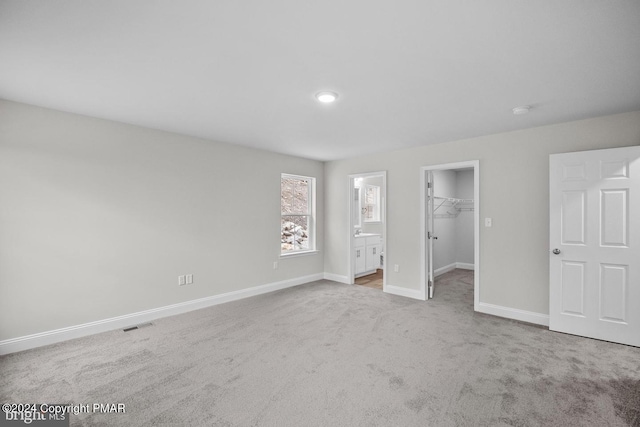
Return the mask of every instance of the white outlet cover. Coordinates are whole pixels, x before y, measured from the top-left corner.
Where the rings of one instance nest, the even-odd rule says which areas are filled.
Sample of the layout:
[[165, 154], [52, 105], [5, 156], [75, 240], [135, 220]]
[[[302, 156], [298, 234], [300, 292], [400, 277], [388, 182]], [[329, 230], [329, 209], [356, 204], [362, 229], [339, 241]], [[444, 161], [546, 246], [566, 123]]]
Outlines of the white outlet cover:
[[186, 279], [184, 275], [180, 275], [178, 279], [179, 279], [179, 285], [181, 286], [186, 284]]
[[485, 218], [485, 227], [492, 227], [492, 218]]
[[193, 282], [193, 274], [190, 274], [186, 276], [186, 284], [192, 284]]

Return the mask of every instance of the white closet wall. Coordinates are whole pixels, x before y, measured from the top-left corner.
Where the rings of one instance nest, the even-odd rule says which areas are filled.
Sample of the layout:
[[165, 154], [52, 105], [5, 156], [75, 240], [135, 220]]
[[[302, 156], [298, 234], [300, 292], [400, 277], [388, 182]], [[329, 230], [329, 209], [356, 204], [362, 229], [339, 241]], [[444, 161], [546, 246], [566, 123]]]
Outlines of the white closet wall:
[[[474, 215], [474, 211], [462, 211], [455, 220], [456, 238], [456, 263], [474, 264], [474, 225], [473, 221]], [[474, 186], [473, 184], [474, 174], [473, 170], [456, 171], [456, 197], [463, 199], [473, 199], [474, 195]]]
[[[474, 246], [473, 211], [461, 211], [456, 218], [449, 217], [445, 218], [436, 216], [434, 220], [434, 231], [438, 239], [434, 241], [434, 269], [437, 275], [454, 268], [457, 263], [474, 264]], [[473, 199], [473, 170], [456, 171], [452, 170], [433, 171], [434, 189], [434, 197]], [[436, 213], [443, 214], [447, 212], [447, 208], [443, 206]]]

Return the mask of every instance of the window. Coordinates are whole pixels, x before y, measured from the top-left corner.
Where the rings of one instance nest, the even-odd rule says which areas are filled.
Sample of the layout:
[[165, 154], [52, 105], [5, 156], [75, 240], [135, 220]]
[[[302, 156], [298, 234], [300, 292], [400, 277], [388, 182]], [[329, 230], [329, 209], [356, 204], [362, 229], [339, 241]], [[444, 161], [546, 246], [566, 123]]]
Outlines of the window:
[[366, 185], [365, 188], [362, 212], [364, 217], [364, 222], [381, 222], [380, 213], [381, 212], [380, 205], [380, 187], [378, 186]]
[[281, 254], [283, 255], [301, 252], [315, 251], [315, 178], [285, 174], [281, 174]]

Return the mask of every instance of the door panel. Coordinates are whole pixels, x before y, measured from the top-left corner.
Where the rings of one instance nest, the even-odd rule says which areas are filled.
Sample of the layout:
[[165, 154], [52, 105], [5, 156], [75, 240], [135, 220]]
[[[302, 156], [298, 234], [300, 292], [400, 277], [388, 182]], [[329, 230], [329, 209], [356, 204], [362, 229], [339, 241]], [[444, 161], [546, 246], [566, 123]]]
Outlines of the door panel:
[[363, 273], [366, 269], [366, 265], [365, 246], [363, 245], [361, 246], [357, 246], [354, 248], [355, 268], [355, 274]]
[[368, 271], [376, 269], [375, 260], [376, 247], [374, 246], [369, 246], [369, 244], [366, 248], [366, 270]]
[[564, 182], [571, 181], [582, 181], [586, 180], [586, 163], [582, 161], [565, 161], [562, 165], [562, 179]]
[[626, 323], [626, 307], [628, 302], [626, 297], [627, 279], [627, 266], [621, 265], [601, 264], [600, 285], [600, 320]]
[[563, 244], [585, 244], [585, 219], [586, 195], [586, 191], [565, 191], [562, 195], [562, 222], [561, 226], [562, 234], [562, 240]]
[[626, 344], [640, 346], [640, 146], [550, 155], [550, 329], [557, 331]]
[[562, 311], [563, 314], [583, 316], [584, 312], [585, 284], [585, 263], [569, 261], [562, 261]]
[[621, 160], [600, 161], [600, 169], [601, 173], [600, 175], [602, 179], [628, 178], [628, 163], [627, 159], [619, 159]]
[[627, 246], [628, 236], [627, 232], [628, 228], [627, 206], [628, 194], [628, 189], [614, 189], [610, 190], [601, 190], [601, 223], [600, 227], [601, 233], [601, 245], [606, 246]]

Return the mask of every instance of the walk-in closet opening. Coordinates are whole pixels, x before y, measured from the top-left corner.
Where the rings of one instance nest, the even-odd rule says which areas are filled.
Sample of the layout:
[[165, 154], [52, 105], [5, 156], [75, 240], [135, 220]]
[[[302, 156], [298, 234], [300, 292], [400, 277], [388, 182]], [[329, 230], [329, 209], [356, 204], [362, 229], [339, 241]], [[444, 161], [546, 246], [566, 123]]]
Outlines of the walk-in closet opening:
[[349, 238], [350, 246], [350, 283], [361, 286], [375, 289], [384, 290], [385, 247], [386, 235], [385, 221], [386, 177], [386, 172], [376, 172], [349, 176], [350, 210], [350, 234]]
[[466, 288], [471, 305], [475, 307], [478, 298], [479, 288], [477, 269], [479, 263], [478, 202], [478, 179], [479, 173], [477, 161], [427, 167], [422, 168], [423, 190], [421, 216], [423, 224], [423, 290], [425, 299], [438, 298], [438, 286], [446, 286], [455, 283]]

